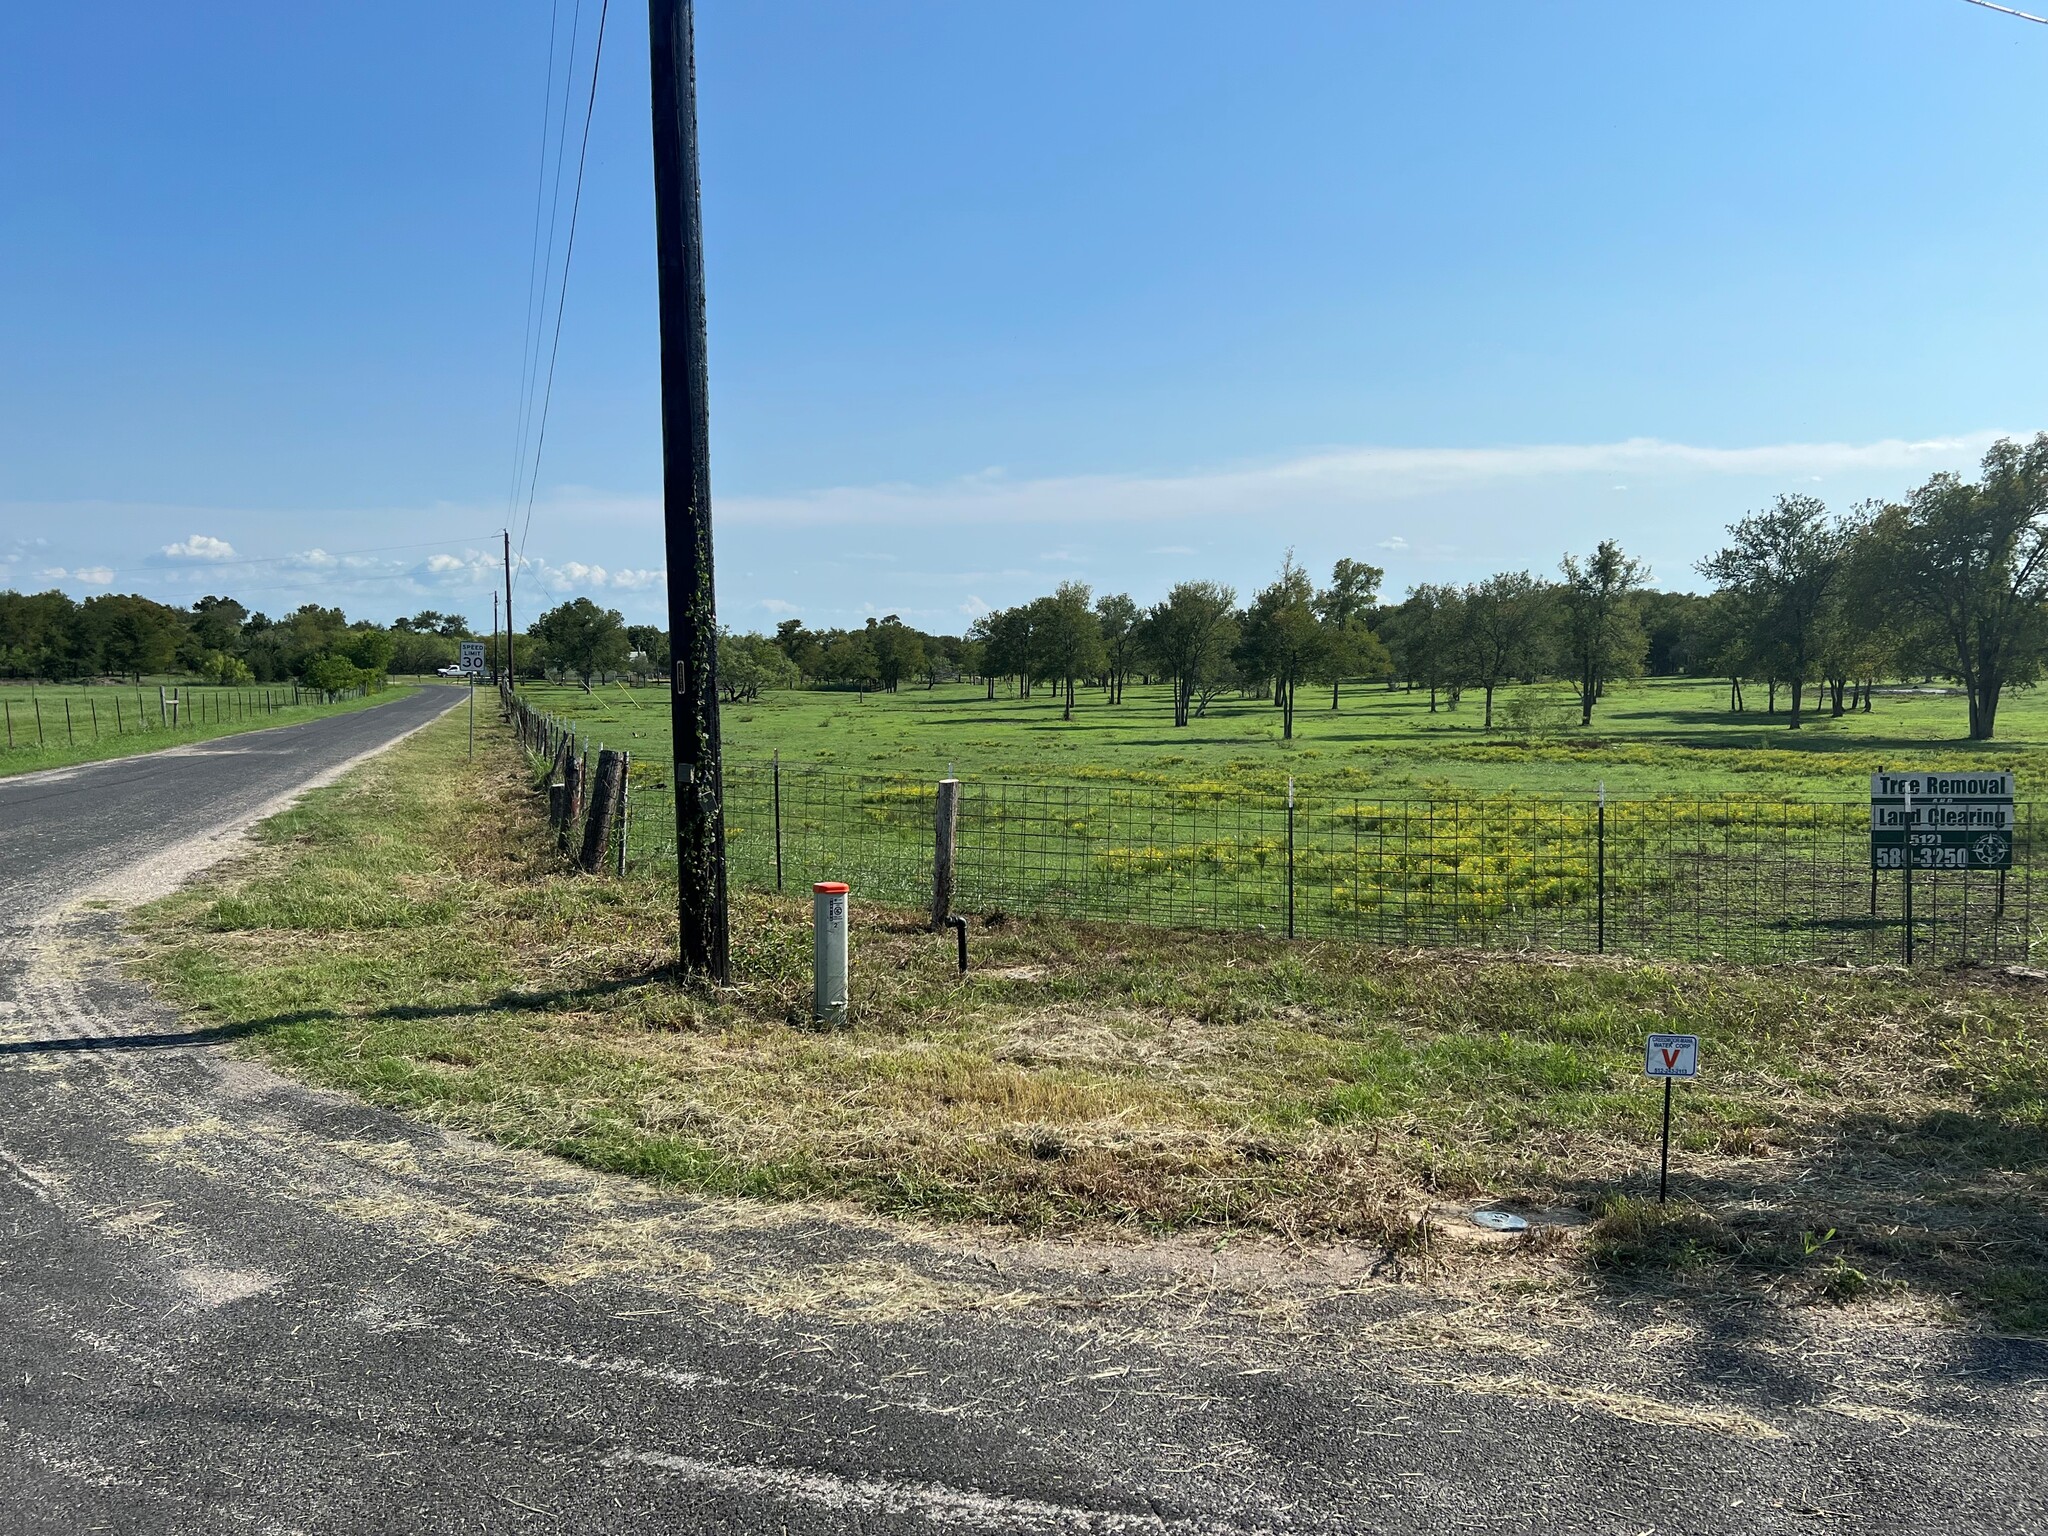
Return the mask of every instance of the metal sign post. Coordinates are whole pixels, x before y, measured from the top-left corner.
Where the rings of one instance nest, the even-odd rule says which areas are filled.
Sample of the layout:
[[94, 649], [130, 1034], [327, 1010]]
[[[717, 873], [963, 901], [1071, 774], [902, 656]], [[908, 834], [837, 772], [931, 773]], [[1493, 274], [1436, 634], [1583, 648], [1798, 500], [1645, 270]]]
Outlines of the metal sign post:
[[1690, 1080], [1698, 1074], [1699, 1038], [1695, 1035], [1653, 1034], [1647, 1037], [1645, 1056], [1645, 1074], [1652, 1079], [1663, 1078], [1664, 1086], [1659, 1191], [1659, 1202], [1664, 1203], [1668, 1197], [1668, 1179], [1673, 1092], [1673, 1083], [1680, 1079]]
[[459, 667], [469, 687], [469, 761], [474, 761], [475, 698], [477, 684], [486, 672], [486, 651], [482, 641], [461, 641], [459, 653]]

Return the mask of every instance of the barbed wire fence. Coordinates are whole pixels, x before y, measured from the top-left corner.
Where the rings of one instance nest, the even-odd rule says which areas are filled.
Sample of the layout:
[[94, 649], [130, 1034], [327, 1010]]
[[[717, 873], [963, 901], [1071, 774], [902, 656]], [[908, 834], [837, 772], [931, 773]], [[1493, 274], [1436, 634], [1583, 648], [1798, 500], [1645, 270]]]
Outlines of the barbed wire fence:
[[174, 735], [214, 727], [253, 724], [306, 704], [336, 704], [364, 696], [361, 686], [330, 693], [288, 683], [268, 686], [152, 685], [145, 689], [121, 685], [96, 685], [81, 689], [61, 689], [47, 699], [35, 688], [0, 698], [0, 752], [37, 753], [137, 735]]
[[[628, 870], [629, 826], [634, 807], [629, 785], [631, 755], [589, 740], [573, 723], [532, 707], [525, 699], [501, 685], [500, 708], [547, 797], [549, 822], [559, 850], [587, 873], [611, 872], [623, 878]], [[670, 842], [673, 847], [673, 809], [669, 814]]]
[[[1645, 959], [1896, 963], [1908, 953], [1926, 963], [2027, 961], [2041, 925], [2030, 856], [2038, 845], [2032, 806], [2017, 807], [2011, 870], [1919, 870], [1910, 875], [1871, 869], [1869, 803], [1863, 799], [1774, 799], [1736, 794], [1646, 797], [1481, 795], [1376, 800], [1309, 788], [1278, 795], [1221, 784], [1061, 784], [967, 780], [960, 787], [952, 849], [953, 906], [963, 913], [1033, 915], [1418, 947], [1622, 954]], [[726, 759], [723, 770], [729, 877], [734, 888], [801, 891], [816, 880], [841, 880], [878, 905], [928, 907], [940, 832], [937, 783], [775, 759]], [[660, 873], [675, 849], [672, 790], [662, 763], [632, 766], [630, 818], [622, 817], [616, 867]], [[531, 750], [548, 755], [574, 730], [557, 721]]]

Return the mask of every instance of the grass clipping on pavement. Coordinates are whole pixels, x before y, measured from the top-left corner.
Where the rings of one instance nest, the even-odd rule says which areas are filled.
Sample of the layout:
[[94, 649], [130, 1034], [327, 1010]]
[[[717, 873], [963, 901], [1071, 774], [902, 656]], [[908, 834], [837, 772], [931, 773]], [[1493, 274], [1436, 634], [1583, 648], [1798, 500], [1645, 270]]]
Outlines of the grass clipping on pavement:
[[[461, 720], [441, 722], [264, 826], [254, 855], [144, 913], [150, 973], [190, 1010], [306, 1078], [449, 1127], [711, 1194], [848, 1200], [876, 1210], [1039, 1230], [1237, 1228], [1360, 1240], [1399, 1254], [1431, 1249], [1431, 1217], [1477, 1201], [1533, 1210], [1572, 1206], [1595, 1220], [1567, 1243], [1531, 1234], [1610, 1282], [1727, 1286], [1834, 1304], [1903, 1292], [2016, 1328], [2048, 1328], [2048, 1215], [2044, 1215], [2043, 984], [2027, 975], [1718, 967], [1383, 950], [1243, 936], [976, 917], [971, 976], [956, 977], [951, 935], [932, 935], [913, 913], [852, 909], [853, 1023], [837, 1033], [811, 1027], [808, 901], [740, 893], [734, 900], [735, 986], [716, 991], [673, 984], [673, 880], [579, 876], [555, 853], [527, 768], [495, 729], [469, 765]], [[1643, 1035], [1656, 1030], [1702, 1034], [1703, 1078], [1679, 1094], [1672, 1207], [1653, 1204], [1660, 1091], [1640, 1075]]]

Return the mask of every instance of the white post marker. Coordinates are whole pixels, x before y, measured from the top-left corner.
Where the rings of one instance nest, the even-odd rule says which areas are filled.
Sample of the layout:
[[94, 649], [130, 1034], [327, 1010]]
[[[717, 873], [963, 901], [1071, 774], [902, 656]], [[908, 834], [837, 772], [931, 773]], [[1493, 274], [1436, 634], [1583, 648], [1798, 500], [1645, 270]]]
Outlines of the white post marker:
[[824, 1026], [843, 1026], [848, 1019], [848, 906], [849, 886], [839, 882], [814, 883], [814, 1022]]
[[1664, 1080], [1664, 1095], [1659, 1194], [1660, 1204], [1667, 1200], [1673, 1081], [1697, 1077], [1699, 1037], [1687, 1034], [1652, 1034], [1647, 1038], [1645, 1054], [1645, 1074], [1653, 1079], [1660, 1078]]

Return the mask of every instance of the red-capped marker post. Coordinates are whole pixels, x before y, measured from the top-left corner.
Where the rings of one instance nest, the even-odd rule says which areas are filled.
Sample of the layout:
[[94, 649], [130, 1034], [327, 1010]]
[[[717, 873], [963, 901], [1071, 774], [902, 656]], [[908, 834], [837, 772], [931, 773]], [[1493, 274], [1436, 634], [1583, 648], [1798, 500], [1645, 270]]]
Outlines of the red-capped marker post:
[[814, 1022], [820, 1026], [841, 1027], [848, 1021], [848, 885], [837, 882], [821, 882], [814, 885]]
[[1664, 1082], [1662, 1145], [1660, 1168], [1659, 1200], [1662, 1204], [1667, 1198], [1672, 1105], [1672, 1086], [1675, 1080], [1696, 1078], [1698, 1066], [1699, 1040], [1696, 1035], [1651, 1034], [1646, 1041], [1645, 1072], [1651, 1078], [1662, 1078]]

